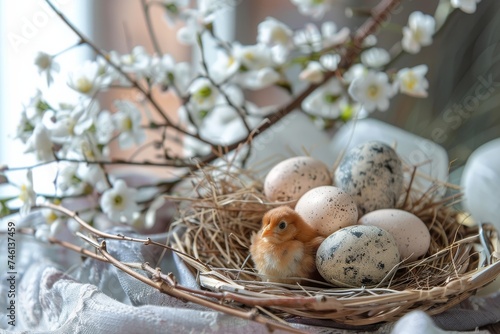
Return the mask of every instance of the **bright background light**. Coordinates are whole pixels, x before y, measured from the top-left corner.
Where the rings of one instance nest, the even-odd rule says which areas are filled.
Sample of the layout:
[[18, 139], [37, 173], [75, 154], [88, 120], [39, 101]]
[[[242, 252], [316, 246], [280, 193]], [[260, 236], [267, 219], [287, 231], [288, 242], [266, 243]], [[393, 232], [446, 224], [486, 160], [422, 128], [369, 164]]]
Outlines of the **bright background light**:
[[[37, 88], [46, 85], [39, 75], [33, 61], [38, 51], [44, 51], [51, 54], [59, 52], [78, 41], [74, 33], [66, 27], [63, 23], [43, 0], [25, 0], [21, 1], [0, 1], [0, 30], [1, 34], [0, 43], [1, 58], [0, 69], [0, 163], [12, 166], [24, 166], [34, 162], [34, 156], [23, 153], [25, 148], [21, 141], [15, 139], [16, 128], [23, 108], [34, 94]], [[54, 4], [59, 8], [81, 29], [90, 34], [88, 20], [91, 2], [74, 0], [53, 0]], [[70, 68], [79, 63], [85, 55], [85, 50], [78, 48], [63, 55], [57, 59], [62, 68]], [[48, 168], [41, 168], [33, 172], [37, 174], [49, 172]], [[24, 175], [24, 171], [21, 175], [11, 175], [14, 181]], [[52, 182], [46, 177], [40, 177], [46, 180]]]

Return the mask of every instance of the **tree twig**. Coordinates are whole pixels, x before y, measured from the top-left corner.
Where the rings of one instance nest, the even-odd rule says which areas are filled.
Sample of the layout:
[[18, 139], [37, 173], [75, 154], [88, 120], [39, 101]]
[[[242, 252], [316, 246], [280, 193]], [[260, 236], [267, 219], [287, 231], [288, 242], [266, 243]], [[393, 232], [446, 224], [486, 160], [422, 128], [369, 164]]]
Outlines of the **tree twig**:
[[[294, 333], [301, 333], [303, 332], [290, 326], [277, 323], [259, 314], [256, 309], [251, 309], [246, 311], [229, 306], [219, 302], [235, 298], [242, 298], [246, 300], [250, 298], [226, 293], [212, 293], [180, 286], [176, 282], [175, 277], [162, 274], [159, 269], [154, 269], [146, 263], [141, 265], [124, 263], [114, 257], [107, 251], [106, 240], [99, 242], [91, 237], [80, 234], [80, 237], [90, 245], [94, 247], [101, 255], [94, 253], [80, 246], [54, 238], [49, 238], [49, 242], [58, 245], [96, 260], [109, 263], [131, 276], [144, 283], [162, 292], [185, 301], [189, 301], [216, 311], [221, 312], [244, 319], [258, 322], [267, 326], [271, 329], [279, 329]], [[152, 244], [174, 250], [167, 246], [159, 243], [153, 242], [149, 239], [140, 239], [124, 236], [111, 235], [94, 229], [74, 213], [61, 207], [52, 207], [52, 209], [61, 209], [60, 211], [68, 215], [97, 236], [103, 236], [107, 238], [127, 241], [142, 242], [146, 245]], [[152, 278], [148, 278], [133, 269], [143, 269], [153, 274]], [[267, 304], [259, 298], [254, 298], [254, 302], [258, 304]], [[304, 300], [303, 305], [311, 302], [308, 300]], [[284, 302], [288, 306], [293, 300]], [[209, 297], [210, 299], [199, 297], [201, 296]]]
[[164, 53], [162, 52], [152, 25], [152, 22], [150, 12], [150, 7], [146, 0], [141, 0], [142, 9], [145, 17], [146, 24], [150, 38], [152, 42], [154, 48], [157, 55], [161, 57]]

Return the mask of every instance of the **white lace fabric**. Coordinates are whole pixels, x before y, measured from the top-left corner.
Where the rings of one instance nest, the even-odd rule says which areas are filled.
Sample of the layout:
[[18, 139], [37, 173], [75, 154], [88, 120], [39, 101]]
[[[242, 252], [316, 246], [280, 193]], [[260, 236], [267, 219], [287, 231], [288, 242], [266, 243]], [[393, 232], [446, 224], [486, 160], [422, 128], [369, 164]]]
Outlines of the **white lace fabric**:
[[[186, 302], [162, 293], [121, 271], [112, 265], [88, 258], [82, 260], [82, 255], [57, 246], [41, 243], [28, 236], [17, 235], [17, 264], [16, 327], [9, 326], [7, 316], [1, 316], [0, 327], [9, 332], [42, 333], [251, 333], [268, 333], [268, 329], [259, 323], [223, 314], [190, 302]], [[500, 320], [500, 294], [487, 298], [470, 300], [459, 308], [454, 308], [432, 319], [435, 323], [445, 330], [471, 330]], [[155, 266], [163, 249], [138, 243], [115, 241], [107, 241], [107, 248], [111, 255], [125, 262], [150, 263]], [[377, 333], [389, 333], [393, 324], [366, 327], [361, 330], [348, 329], [332, 322], [295, 318], [291, 320], [293, 326], [311, 332], [334, 333], [351, 333], [373, 331]], [[180, 284], [194, 288], [199, 288], [194, 277], [181, 260], [167, 251], [160, 266], [164, 273], [172, 272]], [[6, 311], [8, 282], [3, 274], [0, 286], [0, 315]], [[110, 232], [134, 235], [133, 230], [117, 228]], [[36, 213], [25, 218], [30, 221], [44, 218]], [[0, 242], [0, 247], [6, 249], [4, 238]], [[19, 221], [19, 226], [26, 222]], [[4, 267], [0, 267], [5, 274]]]

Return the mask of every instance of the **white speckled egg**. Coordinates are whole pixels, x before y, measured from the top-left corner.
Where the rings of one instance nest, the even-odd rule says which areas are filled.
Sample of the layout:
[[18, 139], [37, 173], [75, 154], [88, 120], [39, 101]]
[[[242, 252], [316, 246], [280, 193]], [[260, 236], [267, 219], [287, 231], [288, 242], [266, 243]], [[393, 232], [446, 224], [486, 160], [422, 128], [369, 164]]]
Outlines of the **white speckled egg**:
[[350, 195], [346, 194], [342, 189], [332, 186], [322, 186], [310, 190], [301, 197], [297, 203], [295, 209], [299, 215], [321, 235], [326, 237], [339, 229], [356, 224], [358, 219], [358, 213], [356, 204]]
[[264, 193], [268, 200], [273, 201], [296, 201], [305, 193], [309, 190], [319, 186], [332, 184], [332, 180], [327, 166], [322, 162], [314, 158], [303, 156], [287, 159], [277, 164], [270, 170], [265, 179], [264, 186]]
[[392, 234], [396, 241], [402, 260], [411, 261], [415, 260], [426, 253], [430, 245], [431, 236], [428, 229], [424, 223], [418, 217], [411, 213], [403, 210], [393, 209], [383, 209], [370, 212], [359, 219], [358, 224], [363, 225], [371, 225], [376, 226], [385, 230]]
[[341, 188], [353, 197], [358, 207], [358, 212], [362, 215], [378, 209], [394, 208], [403, 190], [403, 175], [402, 164], [396, 152], [389, 146], [381, 142], [371, 141], [355, 147], [348, 152], [342, 160], [335, 172], [335, 185]]
[[351, 287], [372, 286], [381, 282], [386, 276], [400, 261], [400, 256], [396, 242], [393, 236], [388, 232], [375, 226], [354, 225], [342, 229], [334, 233], [325, 239], [318, 249], [316, 257], [316, 265], [319, 272], [326, 281], [338, 286]]

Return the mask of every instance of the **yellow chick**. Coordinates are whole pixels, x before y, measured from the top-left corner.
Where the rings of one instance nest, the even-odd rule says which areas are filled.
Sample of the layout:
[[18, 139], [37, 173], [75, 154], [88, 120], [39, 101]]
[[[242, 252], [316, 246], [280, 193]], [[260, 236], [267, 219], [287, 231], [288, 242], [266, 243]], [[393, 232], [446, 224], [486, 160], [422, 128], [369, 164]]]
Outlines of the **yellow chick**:
[[262, 220], [262, 227], [260, 231], [252, 235], [250, 250], [251, 256], [257, 270], [261, 274], [267, 276], [267, 280], [276, 282], [291, 283], [300, 282], [302, 278], [313, 278], [317, 277], [317, 271], [315, 263], [315, 258], [316, 252], [324, 237], [318, 235], [316, 231], [302, 219], [300, 215], [288, 206], [282, 206], [270, 210], [264, 216]]

